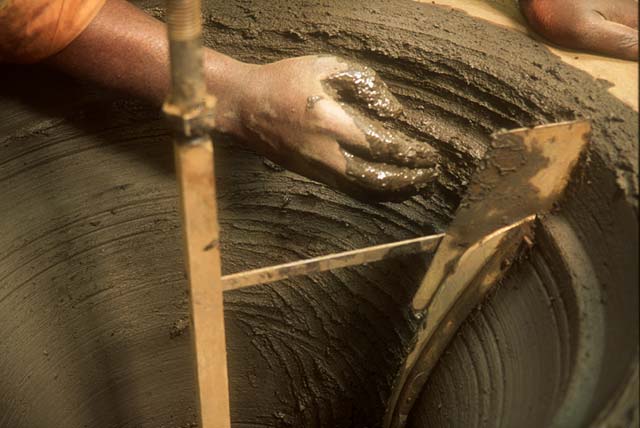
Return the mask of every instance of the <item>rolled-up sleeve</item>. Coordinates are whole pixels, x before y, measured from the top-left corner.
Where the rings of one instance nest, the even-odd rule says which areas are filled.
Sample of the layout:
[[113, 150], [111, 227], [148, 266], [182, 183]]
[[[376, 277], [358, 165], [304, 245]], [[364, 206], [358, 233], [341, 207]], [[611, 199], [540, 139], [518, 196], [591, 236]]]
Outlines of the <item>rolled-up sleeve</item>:
[[106, 0], [0, 0], [0, 62], [27, 63], [34, 63], [55, 54], [64, 48], [80, 34], [89, 24], [97, 14]]

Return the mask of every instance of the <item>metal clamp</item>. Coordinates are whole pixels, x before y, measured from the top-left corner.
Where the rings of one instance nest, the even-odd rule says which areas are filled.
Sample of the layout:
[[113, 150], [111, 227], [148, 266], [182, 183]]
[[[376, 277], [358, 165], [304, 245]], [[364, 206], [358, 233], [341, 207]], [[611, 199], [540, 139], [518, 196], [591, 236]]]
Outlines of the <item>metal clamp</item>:
[[163, 105], [162, 109], [169, 127], [172, 131], [181, 136], [191, 139], [204, 136], [211, 132], [215, 125], [214, 110], [216, 100], [213, 96], [206, 95], [202, 103], [192, 106], [186, 109], [168, 100]]

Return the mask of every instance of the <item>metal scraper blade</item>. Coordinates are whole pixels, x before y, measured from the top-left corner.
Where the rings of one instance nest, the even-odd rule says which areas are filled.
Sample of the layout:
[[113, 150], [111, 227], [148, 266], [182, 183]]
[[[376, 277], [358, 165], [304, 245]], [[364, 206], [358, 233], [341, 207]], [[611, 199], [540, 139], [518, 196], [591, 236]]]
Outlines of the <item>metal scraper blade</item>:
[[414, 345], [397, 374], [387, 407], [383, 427], [388, 428], [403, 427], [435, 364], [460, 325], [472, 309], [479, 304], [490, 289], [502, 277], [524, 240], [531, 237], [531, 227], [536, 215], [550, 210], [563, 194], [572, 172], [589, 140], [591, 128], [589, 121], [574, 121], [494, 134], [485, 158], [472, 178], [468, 190], [434, 256], [427, 272], [412, 302], [412, 308], [421, 325], [414, 339]]
[[588, 141], [591, 129], [589, 121], [575, 121], [520, 129], [494, 134], [490, 147], [484, 159], [472, 178], [466, 194], [437, 250], [429, 269], [413, 301], [413, 309], [417, 311], [424, 310], [429, 304], [445, 279], [457, 269], [460, 258], [466, 251], [485, 237], [500, 229], [516, 223], [531, 215], [546, 212], [558, 201], [569, 181], [571, 173]]

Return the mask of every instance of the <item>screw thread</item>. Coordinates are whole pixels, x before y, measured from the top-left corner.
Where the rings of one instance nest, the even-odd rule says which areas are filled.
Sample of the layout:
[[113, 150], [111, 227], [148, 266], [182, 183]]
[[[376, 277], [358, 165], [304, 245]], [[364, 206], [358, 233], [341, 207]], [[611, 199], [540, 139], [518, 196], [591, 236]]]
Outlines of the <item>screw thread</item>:
[[167, 0], [167, 22], [169, 37], [171, 40], [180, 41], [188, 40], [200, 37], [201, 31], [201, 0]]

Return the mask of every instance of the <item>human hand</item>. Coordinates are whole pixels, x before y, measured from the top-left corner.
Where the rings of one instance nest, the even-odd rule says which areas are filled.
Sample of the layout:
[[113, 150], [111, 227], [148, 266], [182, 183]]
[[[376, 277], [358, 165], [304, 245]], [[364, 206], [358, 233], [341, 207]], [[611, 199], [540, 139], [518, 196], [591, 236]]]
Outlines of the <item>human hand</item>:
[[254, 143], [254, 148], [269, 158], [295, 172], [339, 188], [350, 193], [387, 198], [413, 193], [432, 182], [437, 175], [438, 155], [432, 147], [386, 127], [386, 123], [402, 114], [402, 107], [381, 79], [371, 69], [329, 56], [309, 56], [289, 59], [261, 66], [250, 65], [236, 86], [225, 92], [236, 95], [219, 98], [218, 129], [235, 134]]
[[523, 13], [532, 27], [543, 36], [553, 42], [566, 47], [586, 50], [629, 60], [638, 60], [638, 2], [634, 0], [520, 0], [520, 5]]

